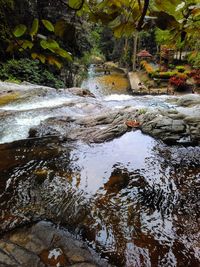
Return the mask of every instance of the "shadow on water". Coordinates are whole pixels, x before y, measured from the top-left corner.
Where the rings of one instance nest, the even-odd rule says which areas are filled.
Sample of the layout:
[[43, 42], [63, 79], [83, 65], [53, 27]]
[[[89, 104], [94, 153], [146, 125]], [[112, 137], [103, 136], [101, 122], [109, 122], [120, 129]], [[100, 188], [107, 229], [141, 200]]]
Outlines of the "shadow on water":
[[198, 248], [199, 244], [198, 233], [199, 204], [200, 152], [199, 148], [188, 148], [184, 153], [184, 148], [168, 147], [157, 141], [136, 131], [128, 133], [121, 137], [110, 142], [96, 145], [77, 144], [73, 145], [61, 144], [56, 137], [20, 141], [9, 144], [0, 145], [0, 201], [1, 209], [0, 226], [1, 232], [11, 229], [22, 224], [43, 219], [51, 220], [56, 223], [66, 226], [83, 239], [92, 247], [98, 251], [113, 264], [120, 266], [198, 266], [199, 260]]

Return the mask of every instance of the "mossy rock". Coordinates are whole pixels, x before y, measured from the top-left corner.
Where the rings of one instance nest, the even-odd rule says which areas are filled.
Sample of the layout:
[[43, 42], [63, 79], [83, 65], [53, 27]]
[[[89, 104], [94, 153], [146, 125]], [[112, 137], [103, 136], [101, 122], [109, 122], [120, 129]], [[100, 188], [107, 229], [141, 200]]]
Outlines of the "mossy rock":
[[0, 106], [5, 105], [18, 99], [20, 95], [19, 93], [9, 93], [11, 94], [6, 94], [0, 95]]

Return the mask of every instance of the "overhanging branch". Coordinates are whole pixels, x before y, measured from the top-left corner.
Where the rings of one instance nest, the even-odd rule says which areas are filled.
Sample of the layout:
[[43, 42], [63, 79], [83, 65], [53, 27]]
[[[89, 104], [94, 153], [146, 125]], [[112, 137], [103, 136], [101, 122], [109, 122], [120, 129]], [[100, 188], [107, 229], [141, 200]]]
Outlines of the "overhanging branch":
[[140, 31], [142, 30], [142, 26], [144, 22], [144, 19], [146, 15], [149, 5], [150, 0], [149, 2], [149, 0], [145, 0], [144, 3], [144, 4], [141, 17], [140, 18], [136, 28], [139, 32]]

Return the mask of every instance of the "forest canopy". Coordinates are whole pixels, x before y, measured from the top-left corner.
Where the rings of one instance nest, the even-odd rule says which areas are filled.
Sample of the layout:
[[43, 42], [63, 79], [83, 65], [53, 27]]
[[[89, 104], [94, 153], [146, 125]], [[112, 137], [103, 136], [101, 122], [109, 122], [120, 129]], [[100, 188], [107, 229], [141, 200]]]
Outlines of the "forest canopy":
[[[67, 48], [71, 46], [66, 44], [65, 35], [68, 30], [68, 35], [72, 34], [73, 20], [87, 21], [91, 25], [102, 25], [110, 28], [113, 32], [115, 37], [120, 38], [124, 36], [129, 37], [138, 32], [144, 31], [149, 32], [153, 25], [156, 29], [156, 38], [157, 42], [162, 44], [163, 41], [169, 44], [176, 42], [177, 47], [181, 48], [186, 45], [196, 49], [200, 48], [197, 39], [200, 26], [200, 4], [198, 0], [167, 0], [163, 1], [159, 0], [62, 0], [55, 2], [51, 0], [40, 1], [36, 1], [38, 11], [44, 6], [54, 10], [54, 8], [61, 10], [60, 15], [50, 16], [48, 12], [35, 12], [34, 7], [34, 1], [28, 0], [18, 1], [20, 0], [0, 0], [0, 12], [1, 22], [0, 29], [2, 33], [1, 40], [2, 46], [6, 53], [22, 55], [25, 53], [29, 54], [33, 59], [37, 59], [45, 63], [61, 68], [64, 61], [72, 61], [75, 54]], [[18, 14], [19, 6], [24, 10], [24, 14]], [[71, 20], [68, 23], [63, 17], [69, 15]]]

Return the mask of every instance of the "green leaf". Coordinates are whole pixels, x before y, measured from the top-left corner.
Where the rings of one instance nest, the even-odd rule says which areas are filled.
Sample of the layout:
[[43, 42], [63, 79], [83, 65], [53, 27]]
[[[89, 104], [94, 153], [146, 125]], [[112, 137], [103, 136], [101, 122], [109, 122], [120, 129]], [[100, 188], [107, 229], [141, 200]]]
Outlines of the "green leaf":
[[52, 23], [48, 20], [42, 20], [43, 25], [47, 28], [46, 29], [52, 32], [54, 32], [54, 27]]
[[56, 50], [55, 48], [55, 53], [60, 56], [68, 60], [68, 61], [72, 61], [72, 58], [70, 54], [65, 50], [61, 48], [57, 48]]
[[20, 37], [25, 34], [25, 33], [27, 29], [27, 28], [24, 24], [20, 24], [16, 26], [13, 32], [14, 36], [16, 37]]
[[46, 58], [43, 54], [33, 53], [32, 52], [31, 57], [34, 59], [38, 59], [44, 64], [46, 60]]
[[54, 65], [58, 68], [60, 69], [62, 67], [62, 63], [55, 58], [56, 57], [50, 56], [48, 57], [47, 58], [48, 62], [50, 65]]
[[59, 44], [54, 40], [50, 39], [46, 40], [41, 40], [40, 44], [43, 49], [48, 49], [52, 51], [54, 49], [59, 48]]
[[39, 26], [39, 20], [38, 19], [34, 19], [33, 23], [32, 24], [31, 31], [30, 29], [30, 34], [33, 40], [33, 37], [37, 34]]
[[22, 44], [22, 48], [25, 49], [30, 48], [28, 49], [32, 49], [32, 48], [34, 44], [30, 41], [28, 40], [24, 40]]
[[70, 7], [75, 9], [79, 9], [82, 4], [82, 0], [69, 0], [68, 4], [69, 4]]
[[56, 35], [60, 37], [64, 37], [63, 36], [65, 32], [66, 26], [66, 21], [64, 20], [60, 20], [56, 22], [55, 29], [55, 35]]

